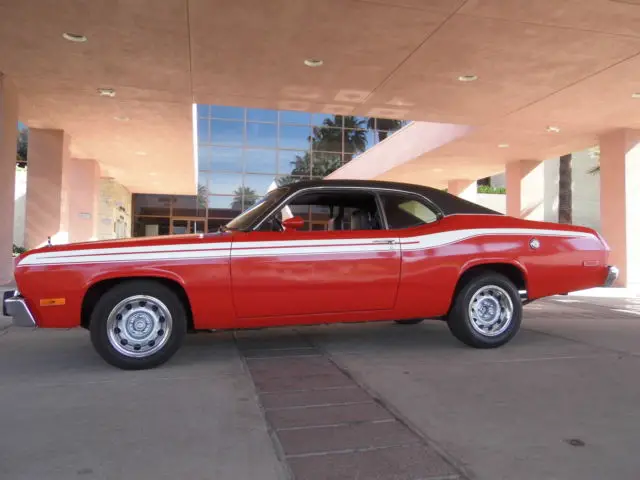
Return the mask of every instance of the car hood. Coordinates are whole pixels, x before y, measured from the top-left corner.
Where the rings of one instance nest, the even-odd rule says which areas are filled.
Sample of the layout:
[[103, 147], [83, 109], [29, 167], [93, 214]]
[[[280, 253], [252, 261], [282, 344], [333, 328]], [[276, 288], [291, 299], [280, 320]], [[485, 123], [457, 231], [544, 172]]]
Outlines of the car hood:
[[100, 250], [135, 247], [174, 245], [178, 248], [182, 245], [204, 243], [231, 242], [231, 233], [227, 232], [217, 232], [219, 233], [179, 235], [129, 238], [64, 244], [60, 245], [45, 246], [30, 250], [16, 258], [16, 266], [22, 260], [30, 255], [48, 252], [58, 252], [92, 250]]

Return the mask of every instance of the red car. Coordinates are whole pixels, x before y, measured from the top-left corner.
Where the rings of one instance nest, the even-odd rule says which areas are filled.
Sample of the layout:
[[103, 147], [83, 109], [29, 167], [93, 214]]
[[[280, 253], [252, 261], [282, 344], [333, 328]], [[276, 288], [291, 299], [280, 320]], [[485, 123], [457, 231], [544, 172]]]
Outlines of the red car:
[[177, 351], [187, 331], [393, 320], [401, 324], [414, 324], [426, 318], [444, 318], [454, 336], [468, 345], [479, 348], [497, 347], [509, 341], [519, 331], [523, 303], [551, 295], [610, 284], [617, 278], [617, 268], [607, 265], [609, 248], [600, 235], [590, 228], [522, 220], [505, 216], [434, 188], [388, 182], [328, 180], [293, 183], [273, 190], [217, 233], [119, 240], [44, 247], [27, 252], [18, 259], [15, 274], [18, 290], [6, 293], [4, 309], [16, 325], [45, 328], [83, 327], [89, 330], [93, 345], [106, 362], [123, 369], [142, 369], [161, 365]]

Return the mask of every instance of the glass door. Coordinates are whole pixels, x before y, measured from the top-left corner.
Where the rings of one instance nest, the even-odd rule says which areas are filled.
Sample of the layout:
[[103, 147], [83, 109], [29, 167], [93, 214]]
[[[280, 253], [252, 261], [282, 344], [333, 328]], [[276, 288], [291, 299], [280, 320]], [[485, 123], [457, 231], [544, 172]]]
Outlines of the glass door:
[[178, 218], [174, 217], [171, 221], [171, 234], [176, 235], [184, 234], [205, 233], [206, 224], [204, 219], [196, 218]]

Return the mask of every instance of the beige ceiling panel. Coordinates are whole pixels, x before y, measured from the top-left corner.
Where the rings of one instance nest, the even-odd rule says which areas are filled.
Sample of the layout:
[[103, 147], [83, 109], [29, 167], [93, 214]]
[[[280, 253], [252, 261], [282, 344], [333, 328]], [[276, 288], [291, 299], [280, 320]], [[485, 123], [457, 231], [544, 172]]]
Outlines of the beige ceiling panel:
[[457, 10], [465, 3], [465, 0], [356, 0], [362, 3], [381, 4], [389, 6], [410, 8], [426, 10], [433, 10], [443, 12], [450, 14], [454, 13]]
[[[432, 36], [366, 103], [382, 105], [392, 102], [414, 106], [412, 113], [415, 119], [452, 122], [465, 118], [467, 124], [481, 124], [523, 107], [627, 58], [640, 51], [640, 43], [638, 39], [534, 25], [526, 25], [507, 21], [456, 15]], [[480, 78], [474, 82], [458, 82], [458, 76], [475, 74]]]
[[588, 31], [610, 33], [640, 37], [640, 1], [636, 0], [468, 0], [459, 13], [523, 22], [578, 29]]
[[[0, 17], [2, 24], [0, 31], [0, 70], [22, 77], [32, 77], [41, 82], [40, 92], [52, 88], [84, 89], [94, 91], [100, 87], [127, 87], [179, 94], [182, 100], [189, 99], [189, 41], [186, 17], [186, 3], [182, 0], [130, 0], [117, 2], [72, 0], [62, 3], [54, 0], [20, 1], [1, 0], [0, 5]], [[81, 44], [68, 42], [60, 36], [65, 32], [85, 34], [90, 41]]]
[[558, 125], [566, 134], [588, 130], [600, 131], [617, 128], [640, 128], [640, 98], [632, 98], [633, 93], [640, 94], [640, 57], [635, 57], [567, 89], [557, 93], [523, 110], [506, 117], [503, 121], [515, 128], [523, 129], [541, 128], [545, 125]]
[[[264, 98], [275, 107], [278, 101], [287, 100], [319, 104], [334, 103], [361, 104], [370, 94], [447, 16], [443, 13], [340, 0], [298, 0], [294, 2], [283, 0], [238, 0], [231, 2], [220, 0], [191, 0], [190, 14], [194, 91], [196, 98], [205, 98], [211, 92], [218, 96]], [[320, 69], [304, 66], [304, 59], [321, 59], [325, 63]]]

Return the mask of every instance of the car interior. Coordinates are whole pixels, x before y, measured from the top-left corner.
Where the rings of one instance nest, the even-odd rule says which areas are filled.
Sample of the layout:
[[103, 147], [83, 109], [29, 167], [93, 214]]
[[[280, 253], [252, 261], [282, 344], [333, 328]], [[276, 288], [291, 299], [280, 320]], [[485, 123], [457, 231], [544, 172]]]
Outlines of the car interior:
[[364, 192], [329, 192], [323, 191], [305, 193], [295, 197], [277, 215], [279, 221], [291, 216], [300, 216], [305, 222], [305, 230], [349, 231], [360, 230], [379, 230], [383, 229], [381, 217], [374, 195]]
[[[305, 193], [295, 196], [262, 227], [266, 230], [282, 231], [282, 221], [295, 216], [300, 217], [304, 220], [304, 231], [346, 231], [379, 230], [384, 229], [384, 223], [375, 196], [371, 193], [360, 191], [328, 191], [323, 189]], [[380, 194], [389, 229], [402, 229], [414, 227], [437, 221], [437, 214], [416, 197], [408, 194], [393, 193]]]

